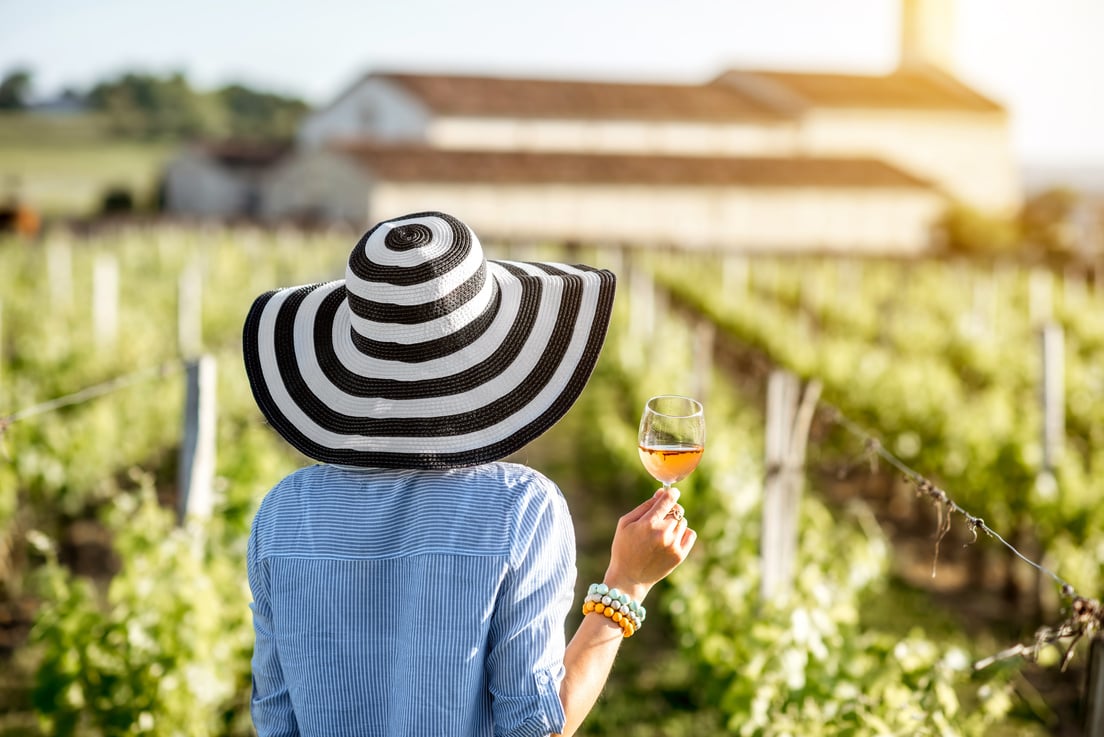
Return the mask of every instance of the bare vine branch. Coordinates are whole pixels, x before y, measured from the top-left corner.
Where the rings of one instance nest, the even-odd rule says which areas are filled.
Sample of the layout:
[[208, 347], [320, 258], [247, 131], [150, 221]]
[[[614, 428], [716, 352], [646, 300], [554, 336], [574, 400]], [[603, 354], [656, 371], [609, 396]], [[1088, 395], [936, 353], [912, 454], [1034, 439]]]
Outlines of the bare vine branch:
[[999, 661], [1020, 656], [1035, 663], [1046, 646], [1069, 641], [1061, 660], [1061, 669], [1065, 670], [1072, 658], [1076, 646], [1081, 639], [1104, 630], [1104, 608], [1098, 600], [1080, 596], [1071, 584], [1051, 570], [1026, 556], [977, 516], [973, 515], [959, 505], [942, 489], [888, 451], [880, 440], [851, 420], [838, 409], [828, 405], [830, 419], [861, 440], [866, 453], [875, 461], [878, 457], [890, 464], [915, 485], [918, 494], [928, 497], [936, 507], [937, 525], [931, 577], [935, 577], [940, 545], [946, 535], [950, 530], [954, 513], [963, 516], [973, 538], [967, 545], [977, 542], [979, 530], [1000, 543], [1021, 560], [1047, 576], [1059, 585], [1061, 596], [1069, 602], [1066, 619], [1056, 625], [1038, 628], [1033, 643], [1016, 645], [975, 663], [975, 669], [980, 670]]

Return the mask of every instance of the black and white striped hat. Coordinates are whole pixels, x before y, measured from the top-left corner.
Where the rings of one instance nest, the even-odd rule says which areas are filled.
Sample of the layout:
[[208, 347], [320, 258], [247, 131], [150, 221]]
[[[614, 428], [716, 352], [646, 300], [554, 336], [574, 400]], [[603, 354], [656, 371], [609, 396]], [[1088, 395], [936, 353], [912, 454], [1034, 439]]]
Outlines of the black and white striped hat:
[[425, 212], [380, 222], [362, 237], [351, 254], [344, 280], [276, 290], [260, 296], [253, 304], [244, 327], [245, 366], [256, 402], [272, 426], [297, 449], [316, 460], [346, 465], [403, 468], [465, 467], [506, 457], [544, 432], [562, 417], [578, 397], [594, 368], [609, 323], [615, 288], [613, 273], [584, 266], [485, 260], [477, 235], [457, 218], [438, 212]]

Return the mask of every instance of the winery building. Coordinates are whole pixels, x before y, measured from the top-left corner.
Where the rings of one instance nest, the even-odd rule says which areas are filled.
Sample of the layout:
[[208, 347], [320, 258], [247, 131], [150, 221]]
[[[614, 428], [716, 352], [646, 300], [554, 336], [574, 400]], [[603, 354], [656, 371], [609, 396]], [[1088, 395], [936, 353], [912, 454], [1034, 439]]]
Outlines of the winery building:
[[917, 253], [931, 247], [933, 224], [952, 201], [994, 214], [1010, 214], [1021, 200], [1006, 109], [956, 78], [948, 60], [952, 0], [904, 0], [900, 65], [887, 75], [872, 75], [732, 69], [700, 84], [635, 83], [375, 71], [360, 78], [327, 106], [307, 116], [292, 150], [264, 171], [254, 215], [268, 220], [345, 221], [360, 227], [395, 214], [431, 208], [454, 212], [488, 238], [616, 242], [625, 245], [744, 250], [803, 250]]

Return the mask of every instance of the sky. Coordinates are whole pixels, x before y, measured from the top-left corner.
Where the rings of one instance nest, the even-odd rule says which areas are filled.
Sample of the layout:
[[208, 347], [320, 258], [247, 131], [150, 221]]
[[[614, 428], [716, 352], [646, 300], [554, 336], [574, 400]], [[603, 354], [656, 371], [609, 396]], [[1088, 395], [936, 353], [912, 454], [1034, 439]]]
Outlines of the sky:
[[[382, 70], [696, 83], [707, 81], [729, 67], [876, 73], [889, 72], [898, 58], [899, 0], [559, 0], [541, 3], [522, 0], [313, 0], [295, 3], [271, 0], [0, 0], [0, 74], [21, 66], [32, 71], [35, 93], [48, 96], [67, 86], [82, 89], [124, 71], [182, 72], [201, 89], [236, 82], [325, 104], [363, 74]], [[953, 69], [965, 81], [1011, 110], [1013, 144], [1022, 164], [1104, 167], [1104, 0], [957, 0]]]

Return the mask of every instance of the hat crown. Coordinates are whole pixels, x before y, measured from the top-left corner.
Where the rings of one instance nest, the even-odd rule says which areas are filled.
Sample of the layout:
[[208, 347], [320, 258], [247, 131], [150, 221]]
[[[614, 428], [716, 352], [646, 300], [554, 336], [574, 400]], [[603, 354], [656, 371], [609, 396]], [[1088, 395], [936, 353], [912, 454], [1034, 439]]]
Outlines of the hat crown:
[[432, 243], [433, 233], [426, 225], [419, 223], [399, 225], [387, 231], [384, 239], [385, 247], [395, 251], [403, 251]]
[[418, 345], [445, 340], [476, 320], [492, 306], [496, 292], [494, 280], [488, 279], [486, 262], [479, 239], [463, 222], [442, 213], [421, 213], [381, 223], [367, 233], [350, 255], [345, 284], [354, 341], [363, 352], [374, 353], [381, 343], [408, 346], [407, 352], [416, 353]]

